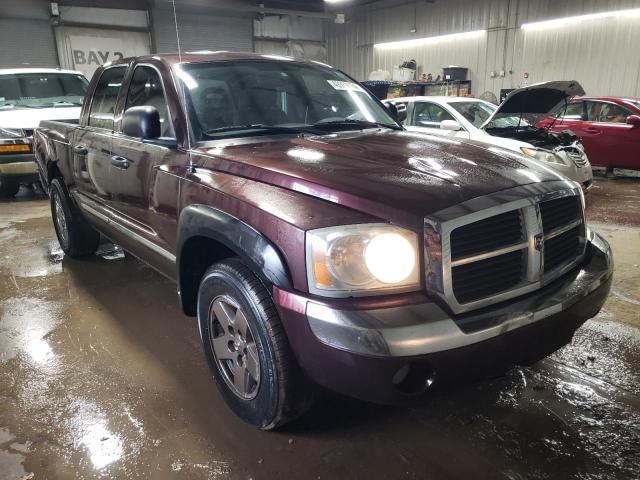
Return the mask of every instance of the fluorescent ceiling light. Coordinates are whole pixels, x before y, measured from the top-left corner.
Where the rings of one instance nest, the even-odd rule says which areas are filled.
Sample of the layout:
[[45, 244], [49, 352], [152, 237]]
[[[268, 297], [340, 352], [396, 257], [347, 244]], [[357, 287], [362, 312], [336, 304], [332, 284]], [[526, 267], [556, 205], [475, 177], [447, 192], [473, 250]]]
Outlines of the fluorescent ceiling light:
[[602, 12], [577, 16], [560, 18], [551, 20], [536, 22], [522, 24], [521, 28], [525, 30], [536, 30], [556, 27], [586, 21], [606, 18], [621, 17], [636, 17], [640, 16], [640, 9], [629, 9], [623, 10]]
[[460, 39], [475, 37], [485, 34], [487, 30], [478, 30], [476, 31], [450, 34], [438, 36], [416, 39], [407, 40], [390, 42], [375, 44], [373, 48], [380, 49], [390, 49], [414, 47], [431, 43], [449, 40]]
[[324, 3], [335, 4], [342, 3], [348, 0], [323, 0], [326, 2]]

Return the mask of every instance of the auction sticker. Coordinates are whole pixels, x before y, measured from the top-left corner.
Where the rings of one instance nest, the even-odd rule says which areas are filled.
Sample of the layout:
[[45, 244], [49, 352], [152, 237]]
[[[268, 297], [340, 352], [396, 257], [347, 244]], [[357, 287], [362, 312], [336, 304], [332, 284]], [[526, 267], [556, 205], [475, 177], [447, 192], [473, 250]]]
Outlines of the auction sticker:
[[335, 90], [354, 91], [364, 92], [364, 89], [359, 85], [355, 83], [351, 82], [332, 80], [326, 80]]

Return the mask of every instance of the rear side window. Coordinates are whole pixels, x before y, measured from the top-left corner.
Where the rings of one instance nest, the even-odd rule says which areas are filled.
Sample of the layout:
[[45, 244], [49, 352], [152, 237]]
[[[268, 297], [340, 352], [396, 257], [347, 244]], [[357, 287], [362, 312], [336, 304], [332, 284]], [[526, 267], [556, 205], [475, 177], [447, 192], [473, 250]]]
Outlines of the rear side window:
[[113, 130], [114, 124], [114, 115], [117, 98], [126, 72], [127, 67], [118, 67], [105, 70], [100, 77], [93, 96], [89, 117], [89, 125], [95, 127]]
[[414, 106], [414, 124], [417, 126], [423, 126], [433, 128], [440, 128], [440, 122], [447, 120], [455, 120], [445, 109], [438, 105], [432, 103], [420, 102]]
[[128, 89], [126, 104], [126, 109], [137, 106], [153, 106], [158, 110], [161, 124], [161, 137], [175, 137], [174, 132], [168, 110], [167, 104], [159, 74], [155, 69], [145, 66], [137, 66]]

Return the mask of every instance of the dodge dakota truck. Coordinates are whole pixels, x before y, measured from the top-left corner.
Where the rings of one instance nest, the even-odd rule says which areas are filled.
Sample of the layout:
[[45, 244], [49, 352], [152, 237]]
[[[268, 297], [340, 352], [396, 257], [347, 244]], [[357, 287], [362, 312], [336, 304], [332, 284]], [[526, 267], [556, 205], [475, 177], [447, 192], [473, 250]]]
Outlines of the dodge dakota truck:
[[220, 52], [153, 56], [122, 60], [99, 68], [90, 83], [78, 125], [45, 120], [35, 132], [35, 154], [50, 196], [53, 224], [63, 251], [72, 258], [94, 254], [101, 233], [175, 282], [183, 313], [197, 318], [204, 353], [223, 398], [238, 416], [261, 429], [273, 429], [304, 413], [320, 386], [375, 403], [399, 403], [412, 400], [458, 377], [499, 375], [512, 364], [532, 364], [569, 342], [576, 329], [600, 310], [612, 285], [613, 259], [607, 242], [586, 226], [581, 186], [520, 154], [463, 140], [405, 131], [394, 114], [350, 77], [326, 65], [277, 56]]
[[20, 185], [39, 181], [38, 171], [32, 150], [32, 137], [34, 128], [43, 120], [63, 120], [69, 122], [76, 122], [80, 114], [80, 106], [88, 84], [87, 80], [80, 72], [47, 68], [18, 68], [16, 69], [0, 69], [0, 197], [12, 197], [19, 191]]

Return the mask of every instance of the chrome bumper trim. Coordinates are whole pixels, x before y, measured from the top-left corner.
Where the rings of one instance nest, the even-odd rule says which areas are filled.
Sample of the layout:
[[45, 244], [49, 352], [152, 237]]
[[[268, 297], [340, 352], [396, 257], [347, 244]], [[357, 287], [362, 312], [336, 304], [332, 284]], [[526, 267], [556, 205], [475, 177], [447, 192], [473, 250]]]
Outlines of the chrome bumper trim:
[[484, 341], [564, 311], [591, 293], [608, 280], [613, 272], [613, 257], [608, 243], [597, 234], [589, 232], [589, 245], [592, 250], [589, 261], [561, 282], [553, 291], [527, 297], [504, 306], [498, 306], [487, 312], [467, 315], [466, 320], [488, 321], [490, 327], [476, 331], [465, 333], [447, 313], [433, 302], [417, 305], [371, 310], [338, 310], [311, 301], [307, 303], [306, 314], [312, 331], [321, 342], [333, 347], [366, 356], [383, 357], [405, 357], [429, 354], [458, 348]]

